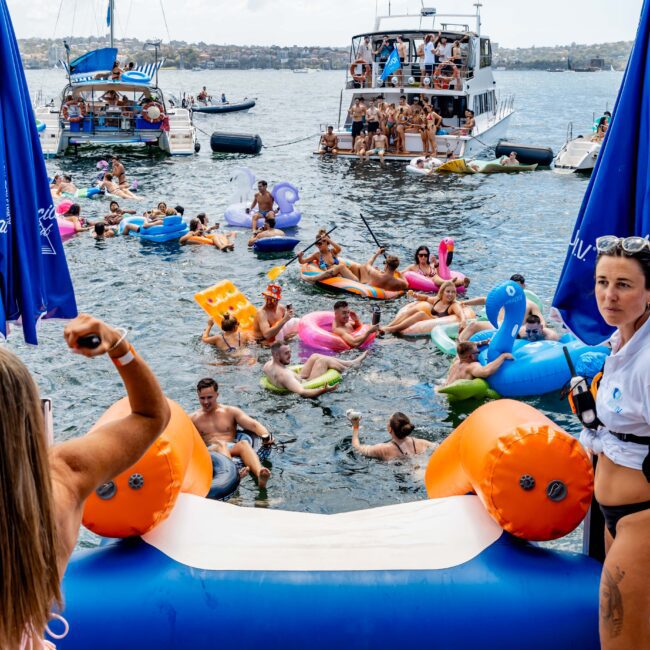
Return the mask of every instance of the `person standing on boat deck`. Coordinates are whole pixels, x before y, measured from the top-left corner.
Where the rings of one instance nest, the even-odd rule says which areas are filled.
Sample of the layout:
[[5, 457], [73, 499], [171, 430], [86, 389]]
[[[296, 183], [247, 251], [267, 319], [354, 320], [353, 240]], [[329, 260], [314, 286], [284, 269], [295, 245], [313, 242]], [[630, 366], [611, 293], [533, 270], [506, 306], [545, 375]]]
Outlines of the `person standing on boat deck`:
[[338, 336], [342, 339], [352, 348], [357, 348], [363, 344], [373, 333], [378, 331], [379, 325], [377, 324], [370, 327], [363, 333], [354, 335], [354, 332], [360, 328], [362, 324], [355, 312], [350, 309], [348, 302], [343, 299], [334, 303], [334, 319], [331, 329], [332, 333]]
[[299, 319], [295, 318], [291, 304], [284, 306], [280, 304], [282, 293], [281, 286], [274, 284], [269, 284], [266, 290], [262, 292], [265, 302], [264, 306], [257, 311], [253, 323], [253, 330], [256, 341], [263, 345], [270, 345], [277, 341], [289, 340], [297, 334], [296, 328]]
[[277, 342], [271, 346], [272, 359], [264, 365], [263, 370], [269, 381], [276, 386], [297, 394], [303, 397], [316, 397], [336, 389], [338, 384], [331, 386], [327, 384], [321, 388], [307, 389], [303, 384], [324, 374], [331, 369], [342, 373], [346, 370], [360, 365], [368, 354], [366, 350], [355, 359], [348, 361], [316, 353], [312, 354], [304, 363], [300, 372], [296, 373], [289, 368], [291, 361], [291, 348], [284, 343]]
[[373, 55], [372, 46], [370, 42], [370, 37], [366, 34], [359, 45], [357, 52], [357, 58], [364, 61], [367, 67], [365, 69], [366, 78], [365, 85], [367, 87], [371, 87]]
[[606, 359], [596, 398], [596, 412], [600, 426], [596, 429], [583, 429], [579, 440], [586, 449], [598, 457], [595, 475], [595, 495], [605, 518], [605, 558], [600, 586], [600, 638], [602, 650], [624, 650], [650, 647], [650, 464], [650, 250], [647, 238], [606, 236], [596, 239], [595, 296], [599, 312], [605, 322], [616, 330], [610, 339], [612, 354]]
[[355, 98], [354, 103], [347, 113], [352, 117], [351, 131], [352, 143], [354, 144], [357, 137], [362, 133], [364, 126], [364, 121], [366, 110], [365, 105], [362, 104], [360, 98]]
[[384, 35], [382, 40], [374, 51], [373, 53], [379, 63], [378, 70], [378, 75], [382, 74], [386, 63], [392, 52], [393, 48], [390, 43], [389, 35]]
[[113, 65], [111, 72], [111, 80], [119, 80], [124, 71], [124, 70], [120, 68], [120, 66], [119, 61], [116, 60]]
[[435, 56], [435, 47], [433, 37], [431, 34], [426, 34], [424, 41], [424, 77], [432, 78], [436, 61]]
[[348, 409], [346, 414], [353, 427], [352, 438], [352, 445], [356, 451], [367, 457], [383, 460], [391, 460], [421, 453], [438, 448], [438, 443], [415, 437], [410, 435], [415, 428], [406, 415], [401, 412], [394, 412], [387, 424], [387, 430], [392, 439], [388, 442], [371, 445], [361, 444], [359, 440], [359, 424], [362, 418], [360, 413]]
[[336, 154], [338, 146], [338, 137], [333, 131], [333, 126], [329, 125], [327, 129], [326, 133], [321, 136], [320, 149], [321, 153], [332, 154]]
[[227, 99], [225, 93], [222, 92], [221, 98], [221, 102], [223, 103], [227, 103]]
[[379, 110], [376, 108], [374, 100], [371, 99], [365, 113], [367, 130], [368, 135], [367, 138], [367, 149], [371, 149], [372, 139], [375, 133], [379, 131], [380, 126], [379, 119]]
[[121, 161], [118, 155], [113, 155], [111, 158], [112, 168], [111, 172], [114, 180], [118, 185], [122, 189], [129, 189], [129, 184], [127, 180], [124, 166]]
[[246, 468], [240, 476], [246, 475], [249, 469], [256, 477], [260, 488], [264, 489], [271, 475], [270, 470], [262, 466], [257, 453], [247, 440], [235, 441], [238, 428], [248, 431], [261, 438], [264, 445], [272, 445], [273, 439], [269, 431], [260, 423], [249, 416], [239, 408], [218, 403], [218, 385], [216, 381], [210, 378], [202, 378], [197, 385], [197, 393], [201, 408], [190, 415], [191, 419], [209, 450], [224, 454], [228, 457], [239, 457]]
[[[86, 314], [81, 314], [66, 325], [63, 335], [69, 348], [78, 355], [89, 357], [110, 356], [128, 394], [128, 415], [116, 421], [94, 428], [91, 434], [50, 445], [38, 388], [26, 366], [8, 349], [0, 348], [0, 489], [3, 503], [0, 566], [2, 589], [0, 628], [0, 647], [6, 650], [47, 647], [42, 639], [52, 611], [62, 608], [61, 580], [77, 541], [86, 499], [100, 486], [136, 463], [164, 430], [170, 419], [169, 407], [153, 373], [129, 343], [123, 333]], [[101, 342], [93, 349], [79, 345], [80, 338], [95, 334]], [[80, 365], [86, 363], [75, 357]]]
[[[258, 181], [258, 191], [255, 195], [251, 207], [246, 209], [246, 213], [251, 214], [251, 227], [254, 232], [257, 228], [257, 221], [260, 215], [265, 219], [271, 217], [275, 218], [276, 214], [274, 209], [275, 200], [273, 196], [268, 190], [268, 183], [264, 180]], [[258, 206], [258, 210], [253, 212], [256, 205]]]
[[399, 99], [399, 104], [396, 111], [396, 129], [397, 139], [396, 150], [398, 153], [405, 152], [405, 132], [409, 125], [411, 113], [411, 109], [406, 102], [406, 98], [403, 94]]
[[403, 74], [404, 66], [407, 60], [407, 54], [408, 48], [407, 44], [403, 40], [403, 36], [398, 35], [396, 41], [396, 45], [401, 65], [400, 69], [396, 72], [399, 80], [399, 87], [403, 86]]

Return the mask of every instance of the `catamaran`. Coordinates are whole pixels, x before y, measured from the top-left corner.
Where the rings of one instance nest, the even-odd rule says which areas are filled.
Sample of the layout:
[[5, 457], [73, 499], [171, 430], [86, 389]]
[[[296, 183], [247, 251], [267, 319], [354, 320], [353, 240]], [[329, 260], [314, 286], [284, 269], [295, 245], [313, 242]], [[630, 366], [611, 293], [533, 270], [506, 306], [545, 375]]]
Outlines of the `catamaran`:
[[[418, 14], [380, 15], [376, 17], [373, 31], [353, 36], [350, 51], [350, 65], [346, 75], [345, 87], [341, 90], [338, 121], [334, 132], [339, 139], [335, 155], [354, 157], [352, 137], [352, 108], [358, 98], [367, 106], [370, 100], [399, 107], [400, 97], [405, 97], [407, 106], [430, 104], [434, 112], [442, 117], [442, 124], [435, 135], [435, 150], [427, 152], [439, 159], [469, 157], [506, 137], [508, 124], [513, 112], [514, 96], [502, 96], [498, 93], [492, 67], [491, 39], [481, 33], [480, 5], [477, 1], [475, 14], [438, 14], [434, 7], [422, 7]], [[415, 156], [425, 154], [420, 128], [405, 126], [403, 150], [398, 151], [392, 145], [385, 153], [385, 159], [409, 161]], [[437, 41], [449, 43], [446, 55], [436, 56], [435, 66], [425, 67], [422, 49], [426, 35], [432, 35]], [[388, 55], [398, 43], [400, 37], [405, 54], [398, 70], [384, 76]], [[464, 129], [467, 109], [474, 112], [475, 125], [470, 129]], [[452, 53], [452, 44], [457, 44], [456, 57]]]
[[171, 155], [190, 155], [198, 151], [199, 147], [191, 112], [167, 98], [158, 84], [158, 72], [164, 60], [158, 60], [156, 47], [156, 63], [123, 72], [114, 70], [119, 51], [114, 46], [113, 18], [114, 0], [109, 1], [110, 47], [94, 50], [64, 64], [69, 79], [58, 101], [35, 107], [36, 119], [45, 127], [38, 133], [44, 157], [65, 155], [69, 148], [76, 150], [80, 147], [92, 145], [146, 145], [157, 148]]

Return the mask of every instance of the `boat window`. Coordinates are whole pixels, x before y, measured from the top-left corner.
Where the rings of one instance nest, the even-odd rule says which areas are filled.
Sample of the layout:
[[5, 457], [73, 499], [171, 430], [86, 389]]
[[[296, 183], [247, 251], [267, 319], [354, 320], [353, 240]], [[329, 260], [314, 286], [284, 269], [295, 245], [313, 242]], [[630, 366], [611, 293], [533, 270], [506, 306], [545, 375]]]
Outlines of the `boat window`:
[[479, 115], [488, 111], [488, 93], [482, 93], [474, 97], [474, 105], [473, 109], [476, 115]]
[[480, 38], [480, 68], [491, 66], [492, 60], [492, 56], [491, 43], [489, 39], [485, 38]]

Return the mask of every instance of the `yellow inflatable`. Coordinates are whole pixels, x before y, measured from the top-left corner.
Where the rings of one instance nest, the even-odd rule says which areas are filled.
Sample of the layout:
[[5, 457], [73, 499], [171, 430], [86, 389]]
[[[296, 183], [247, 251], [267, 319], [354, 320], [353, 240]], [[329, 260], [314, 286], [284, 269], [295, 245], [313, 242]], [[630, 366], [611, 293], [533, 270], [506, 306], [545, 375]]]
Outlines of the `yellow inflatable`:
[[215, 322], [219, 327], [225, 314], [228, 313], [237, 318], [240, 328], [244, 330], [253, 329], [253, 323], [257, 310], [230, 280], [224, 280], [208, 288], [195, 294], [194, 299]]
[[593, 472], [590, 460], [578, 441], [533, 407], [518, 401], [502, 399], [483, 405], [466, 418], [432, 455], [425, 474], [425, 484], [429, 498], [437, 498], [476, 493], [491, 516], [507, 532], [526, 540], [545, 541], [562, 537], [576, 528], [589, 510], [593, 491]]
[[[92, 531], [102, 536], [122, 538], [145, 534], [169, 516], [180, 492], [195, 494], [202, 497], [208, 494], [213, 474], [211, 457], [204, 443], [189, 417], [177, 403], [168, 400], [172, 415], [167, 427], [138, 462], [93, 493], [86, 501], [83, 517], [83, 524]], [[131, 412], [127, 396], [109, 408], [96, 423], [93, 429], [126, 416]]]

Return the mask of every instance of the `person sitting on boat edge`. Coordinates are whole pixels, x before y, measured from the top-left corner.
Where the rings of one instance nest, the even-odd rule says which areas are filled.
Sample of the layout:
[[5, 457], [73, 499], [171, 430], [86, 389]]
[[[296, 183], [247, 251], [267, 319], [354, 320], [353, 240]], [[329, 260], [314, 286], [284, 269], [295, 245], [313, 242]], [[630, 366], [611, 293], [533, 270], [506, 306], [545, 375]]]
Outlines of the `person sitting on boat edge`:
[[284, 237], [285, 235], [284, 231], [275, 227], [276, 222], [274, 217], [267, 217], [267, 218], [261, 229], [256, 230], [253, 236], [248, 240], [248, 246], [251, 247], [258, 240], [271, 237]]
[[[128, 398], [125, 417], [107, 424], [94, 427], [91, 434], [48, 445], [48, 435], [38, 388], [27, 367], [8, 349], [0, 349], [0, 490], [3, 496], [3, 519], [2, 556], [0, 562], [4, 592], [3, 615], [0, 619], [0, 648], [46, 648], [42, 638], [52, 611], [62, 611], [61, 579], [77, 542], [86, 499], [99, 487], [136, 463], [164, 430], [169, 422], [170, 410], [154, 374], [126, 339], [125, 334], [86, 314], [81, 314], [66, 325], [63, 334], [68, 347], [77, 354], [65, 362], [83, 364], [78, 355], [93, 358], [106, 355], [111, 358], [124, 384]], [[80, 338], [96, 335], [100, 342], [98, 347], [90, 348], [80, 345]], [[88, 364], [88, 376], [107, 372], [94, 364]]]
[[262, 424], [246, 414], [242, 409], [218, 403], [218, 384], [213, 378], [203, 378], [198, 382], [196, 387], [200, 408], [190, 415], [191, 419], [209, 451], [214, 451], [229, 457], [239, 457], [245, 468], [239, 473], [242, 477], [251, 472], [257, 478], [259, 487], [264, 490], [271, 475], [270, 469], [262, 466], [257, 453], [247, 440], [235, 441], [238, 429], [246, 431], [261, 438], [264, 445], [270, 445], [273, 441], [271, 434]]
[[515, 151], [513, 151], [507, 156], [502, 156], [498, 162], [503, 166], [518, 166], [521, 164], [517, 158], [517, 155]]
[[486, 365], [482, 365], [478, 360], [479, 347], [489, 344], [490, 338], [479, 342], [469, 341], [462, 341], [457, 343], [456, 348], [457, 355], [450, 368], [444, 384], [445, 387], [458, 380], [469, 380], [478, 378], [485, 379], [494, 374], [502, 365], [505, 361], [514, 359], [513, 354], [504, 352], [500, 354], [496, 359]]
[[417, 301], [403, 308], [389, 324], [380, 328], [380, 334], [400, 332], [420, 321], [451, 316], [456, 316], [459, 322], [458, 327], [459, 333], [466, 327], [466, 319], [462, 305], [457, 299], [457, 291], [455, 285], [450, 281], [444, 281], [440, 286], [438, 293], [434, 297], [409, 290], [407, 294], [409, 298], [413, 298]]
[[418, 454], [436, 449], [439, 443], [409, 435], [414, 431], [415, 427], [404, 413], [398, 411], [392, 414], [387, 424], [387, 430], [391, 438], [388, 442], [371, 445], [361, 444], [359, 440], [359, 424], [362, 418], [360, 413], [350, 409], [345, 413], [352, 426], [352, 445], [355, 450], [367, 457], [382, 460], [390, 460]]
[[338, 137], [333, 131], [333, 126], [329, 125], [327, 129], [326, 133], [321, 136], [320, 147], [320, 153], [327, 154], [336, 154], [338, 151]]
[[353, 333], [363, 325], [355, 312], [351, 310], [347, 301], [343, 300], [336, 301], [333, 306], [334, 314], [334, 320], [332, 324], [332, 333], [338, 336], [342, 339], [352, 348], [357, 348], [363, 344], [373, 333], [378, 331], [380, 325], [372, 325], [364, 332], [356, 335]]
[[383, 163], [386, 150], [388, 147], [388, 140], [387, 136], [380, 132], [376, 132], [372, 139], [372, 148], [368, 152], [368, 154], [375, 154], [379, 156], [381, 162]]
[[222, 319], [221, 325], [222, 333], [214, 335], [210, 334], [216, 322], [211, 318], [208, 319], [206, 327], [201, 337], [203, 342], [210, 345], [213, 345], [223, 352], [234, 353], [247, 349], [247, 344], [254, 340], [253, 334], [248, 331], [242, 331], [239, 327], [239, 323], [236, 317], [232, 314], [226, 313]]
[[465, 112], [465, 121], [462, 127], [452, 130], [451, 134], [456, 135], [471, 136], [476, 125], [474, 111], [467, 109]]
[[299, 374], [290, 369], [291, 359], [291, 349], [286, 343], [276, 342], [271, 346], [272, 358], [263, 367], [264, 374], [272, 384], [304, 397], [316, 397], [325, 393], [335, 390], [338, 384], [331, 386], [327, 384], [319, 388], [307, 389], [303, 384], [324, 374], [329, 370], [335, 370], [342, 373], [346, 370], [360, 365], [369, 353], [365, 351], [354, 360], [346, 361], [317, 353], [312, 354], [305, 362]]
[[258, 310], [255, 316], [253, 324], [253, 331], [256, 342], [268, 346], [273, 344], [276, 340], [281, 341], [289, 340], [297, 334], [296, 328], [299, 319], [295, 318], [291, 303], [285, 306], [280, 304], [282, 293], [281, 286], [270, 283], [262, 294], [265, 300], [263, 307]]
[[[267, 190], [268, 184], [265, 180], [258, 181], [258, 191], [254, 196], [253, 202], [250, 207], [246, 209], [246, 213], [251, 215], [251, 227], [253, 231], [257, 229], [257, 221], [261, 215], [262, 218], [275, 217], [276, 213], [274, 209], [275, 200], [272, 194]], [[257, 211], [253, 210], [258, 205]]]

